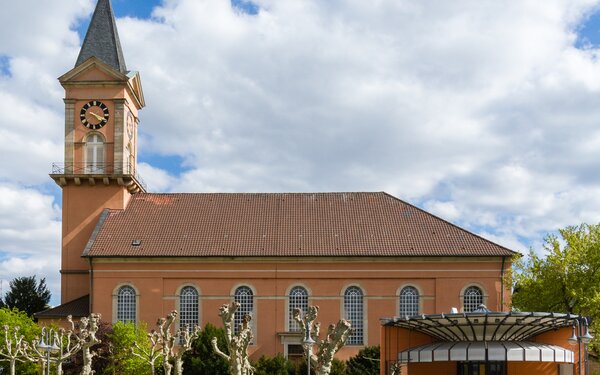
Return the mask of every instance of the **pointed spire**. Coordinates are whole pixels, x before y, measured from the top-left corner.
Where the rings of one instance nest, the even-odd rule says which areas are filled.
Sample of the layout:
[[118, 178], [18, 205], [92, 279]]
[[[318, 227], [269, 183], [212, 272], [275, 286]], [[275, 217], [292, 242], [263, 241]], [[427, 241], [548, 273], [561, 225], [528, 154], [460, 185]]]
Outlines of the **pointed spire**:
[[93, 55], [120, 72], [126, 74], [127, 70], [119, 38], [114, 15], [110, 0], [98, 0], [98, 2], [84, 40], [79, 56], [75, 65], [77, 67]]

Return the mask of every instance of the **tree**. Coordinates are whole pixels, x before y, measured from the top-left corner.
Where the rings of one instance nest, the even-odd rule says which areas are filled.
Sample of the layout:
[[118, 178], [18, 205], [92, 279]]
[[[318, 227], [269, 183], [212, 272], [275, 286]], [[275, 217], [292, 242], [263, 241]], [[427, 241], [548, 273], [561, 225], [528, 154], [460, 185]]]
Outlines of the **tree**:
[[301, 328], [302, 337], [306, 337], [310, 336], [315, 343], [317, 353], [313, 355], [312, 348], [305, 347], [305, 351], [308, 352], [308, 357], [312, 366], [310, 366], [315, 368], [315, 375], [332, 375], [334, 370], [333, 363], [335, 353], [344, 346], [351, 332], [351, 325], [349, 321], [345, 320], [340, 320], [335, 324], [330, 324], [324, 339], [319, 339], [320, 329], [320, 322], [315, 322], [319, 310], [318, 306], [310, 306], [306, 314], [303, 317], [300, 309], [294, 309], [293, 313], [293, 317], [298, 323]]
[[248, 314], [243, 317], [242, 322], [236, 334], [234, 328], [235, 314], [240, 307], [240, 303], [234, 301], [229, 304], [225, 304], [221, 306], [219, 313], [225, 329], [225, 335], [227, 346], [227, 352], [221, 351], [218, 345], [218, 338], [214, 336], [211, 342], [215, 353], [227, 361], [228, 361], [231, 375], [252, 375], [255, 371], [250, 362], [248, 352], [248, 347], [253, 339], [253, 333], [250, 324], [251, 318]]
[[148, 375], [152, 372], [146, 362], [138, 357], [131, 355], [130, 349], [134, 347], [134, 343], [146, 349], [150, 349], [150, 341], [148, 337], [147, 329], [144, 324], [139, 324], [118, 322], [114, 324], [112, 334], [108, 335], [112, 343], [110, 350], [111, 362], [107, 367], [105, 372], [109, 374], [125, 374]]
[[[544, 249], [547, 253], [546, 257], [539, 256], [532, 248], [526, 258], [516, 260], [513, 273], [514, 294], [512, 300], [514, 308], [524, 311], [544, 311], [577, 314], [591, 317], [596, 332], [600, 332], [600, 298], [600, 224], [596, 225], [582, 224], [578, 226], [570, 226], [559, 231], [560, 237], [555, 235], [548, 235], [545, 240]], [[597, 334], [594, 343], [597, 348], [600, 342]]]
[[[4, 330], [0, 330], [0, 343], [5, 343], [7, 339], [15, 341], [14, 330], [18, 327], [17, 337], [19, 338], [23, 335], [23, 341], [32, 342], [36, 337], [40, 335], [41, 329], [25, 312], [14, 309], [1, 308], [0, 311], [0, 327], [7, 326], [11, 328], [8, 331]], [[20, 375], [33, 375], [38, 373], [38, 365], [31, 363], [26, 362], [22, 363], [16, 363], [16, 372]], [[9, 363], [4, 362], [0, 364], [0, 372], [5, 373], [9, 373], [10, 369]], [[7, 334], [12, 337], [6, 337]]]
[[212, 348], [212, 338], [216, 336], [219, 347], [227, 351], [227, 347], [225, 335], [225, 330], [208, 323], [201, 331], [198, 338], [192, 342], [192, 350], [184, 355], [184, 375], [229, 375], [229, 369], [228, 362], [224, 359], [216, 354]]
[[[86, 374], [87, 369], [83, 356], [88, 354], [93, 357], [91, 364], [91, 370], [96, 374], [112, 374], [111, 371], [106, 370], [113, 361], [112, 356], [113, 349], [113, 344], [110, 337], [113, 335], [112, 324], [101, 320], [99, 314], [91, 314], [89, 318], [82, 318], [79, 324], [77, 335], [83, 342], [83, 350], [79, 352], [73, 357], [71, 362], [65, 364], [64, 369], [65, 374], [74, 375], [81, 375]], [[90, 346], [93, 342], [98, 342], [94, 345]]]
[[45, 278], [42, 278], [37, 284], [35, 275], [28, 277], [21, 277], [13, 279], [9, 285], [9, 290], [4, 299], [5, 306], [11, 309], [16, 308], [25, 312], [28, 316], [32, 317], [34, 313], [39, 312], [47, 308], [48, 303], [51, 297], [51, 292], [46, 288]]
[[358, 354], [348, 360], [347, 365], [346, 375], [379, 375], [380, 371], [380, 346], [371, 346], [360, 350]]

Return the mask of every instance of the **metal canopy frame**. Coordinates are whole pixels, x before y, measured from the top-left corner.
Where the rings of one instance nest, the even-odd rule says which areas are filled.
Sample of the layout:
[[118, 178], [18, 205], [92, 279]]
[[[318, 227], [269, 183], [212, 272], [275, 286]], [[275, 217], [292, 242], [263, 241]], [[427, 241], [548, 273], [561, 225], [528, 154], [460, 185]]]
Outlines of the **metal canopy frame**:
[[398, 355], [398, 361], [402, 363], [413, 363], [459, 361], [505, 361], [538, 362], [574, 363], [575, 356], [573, 351], [554, 345], [530, 342], [498, 341], [480, 342], [438, 342], [424, 345], [402, 351]]
[[399, 327], [426, 334], [438, 340], [447, 342], [466, 341], [470, 342], [487, 341], [524, 341], [543, 333], [574, 325], [576, 320], [581, 319], [581, 315], [540, 312], [505, 312], [476, 311], [463, 313], [443, 314], [421, 315], [382, 319], [382, 325]]

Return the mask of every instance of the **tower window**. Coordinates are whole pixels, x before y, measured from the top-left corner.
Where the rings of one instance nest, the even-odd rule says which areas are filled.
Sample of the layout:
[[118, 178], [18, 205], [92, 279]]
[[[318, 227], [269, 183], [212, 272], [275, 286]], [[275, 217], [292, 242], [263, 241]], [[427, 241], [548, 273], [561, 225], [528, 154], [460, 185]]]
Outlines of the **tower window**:
[[105, 173], [105, 144], [104, 139], [101, 134], [97, 133], [92, 133], [86, 138], [85, 147], [85, 173], [90, 174], [101, 174]]

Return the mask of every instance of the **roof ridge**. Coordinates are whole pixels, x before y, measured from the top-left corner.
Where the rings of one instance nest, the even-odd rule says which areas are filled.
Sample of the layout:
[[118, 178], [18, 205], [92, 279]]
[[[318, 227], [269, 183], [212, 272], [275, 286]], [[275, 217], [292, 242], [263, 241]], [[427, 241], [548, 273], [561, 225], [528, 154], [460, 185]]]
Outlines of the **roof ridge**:
[[159, 193], [142, 193], [136, 194], [136, 196], [151, 195], [219, 195], [308, 195], [321, 194], [325, 195], [344, 194], [370, 194], [377, 195], [381, 194], [390, 195], [382, 191], [334, 191], [332, 192], [181, 192]]

